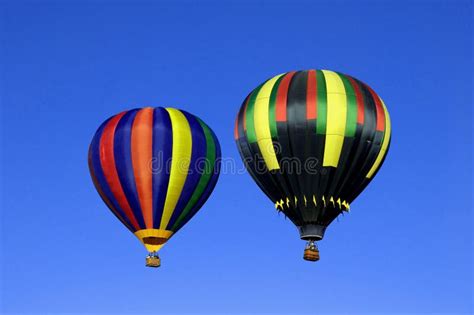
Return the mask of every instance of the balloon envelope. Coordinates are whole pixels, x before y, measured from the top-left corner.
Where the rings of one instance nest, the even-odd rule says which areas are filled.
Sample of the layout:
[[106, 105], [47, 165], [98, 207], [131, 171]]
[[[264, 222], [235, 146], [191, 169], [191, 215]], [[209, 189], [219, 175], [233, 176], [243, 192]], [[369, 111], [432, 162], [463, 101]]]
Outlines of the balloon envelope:
[[252, 91], [242, 104], [236, 120], [234, 135], [241, 156], [247, 169], [257, 184], [275, 204], [276, 208], [284, 213], [299, 229], [301, 238], [308, 240], [319, 240], [323, 238], [326, 227], [343, 211], [349, 210], [349, 205], [373, 178], [382, 164], [389, 147], [391, 130], [388, 112], [382, 100], [369, 86], [350, 76], [326, 70], [311, 70], [284, 73], [268, 80]]
[[168, 239], [185, 225], [198, 211], [210, 195], [218, 179], [220, 162], [220, 146], [214, 133], [202, 120], [187, 112], [171, 108], [157, 108], [135, 109], [118, 114], [105, 121], [98, 129], [90, 145], [88, 158], [90, 173], [97, 191], [111, 211], [130, 231], [134, 233], [150, 252], [158, 251]]

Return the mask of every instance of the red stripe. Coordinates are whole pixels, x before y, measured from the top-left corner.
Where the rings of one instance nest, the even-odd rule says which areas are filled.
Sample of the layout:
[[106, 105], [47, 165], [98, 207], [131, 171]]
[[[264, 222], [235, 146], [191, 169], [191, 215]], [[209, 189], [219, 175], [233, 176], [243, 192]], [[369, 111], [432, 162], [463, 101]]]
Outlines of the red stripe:
[[382, 131], [382, 133], [385, 129], [385, 113], [379, 97], [378, 96], [370, 87], [366, 85], [367, 88], [370, 92], [375, 102], [376, 106], [376, 115], [377, 119], [376, 130], [378, 131]]
[[239, 113], [236, 118], [235, 120], [234, 133], [234, 139], [237, 140], [238, 138], [238, 125], [240, 113], [240, 110]]
[[284, 75], [283, 79], [282, 79], [278, 88], [276, 100], [276, 121], [281, 122], [286, 122], [287, 118], [287, 109], [286, 111], [287, 103], [287, 97], [288, 93], [289, 85], [293, 76], [295, 73], [295, 71], [288, 73]]
[[95, 187], [103, 201], [104, 201], [109, 208], [115, 215], [128, 229], [132, 230], [132, 229], [126, 221], [122, 218], [117, 210], [110, 201], [104, 193], [101, 187], [98, 183], [95, 173], [95, 170], [94, 170], [92, 165], [91, 158], [89, 158], [89, 167], [91, 176]]
[[359, 124], [363, 124], [364, 122], [364, 100], [360, 89], [358, 85], [352, 77], [346, 76], [349, 79], [352, 86], [355, 92], [357, 105], [357, 123]]
[[311, 119], [316, 119], [317, 117], [317, 88], [316, 71], [314, 70], [309, 70], [308, 75], [307, 86], [306, 113], [306, 117], [308, 120]]
[[131, 133], [131, 155], [136, 187], [145, 224], [147, 229], [153, 228], [153, 207], [152, 184], [152, 172], [150, 166], [152, 161], [153, 131], [153, 108], [147, 107], [137, 112], [136, 116], [133, 122]]
[[116, 127], [122, 116], [127, 112], [122, 112], [111, 119], [104, 128], [100, 141], [100, 160], [104, 175], [109, 186], [120, 207], [122, 208], [125, 214], [129, 219], [135, 229], [140, 231], [140, 227], [131, 209], [120, 182], [116, 169], [114, 153], [114, 136]]

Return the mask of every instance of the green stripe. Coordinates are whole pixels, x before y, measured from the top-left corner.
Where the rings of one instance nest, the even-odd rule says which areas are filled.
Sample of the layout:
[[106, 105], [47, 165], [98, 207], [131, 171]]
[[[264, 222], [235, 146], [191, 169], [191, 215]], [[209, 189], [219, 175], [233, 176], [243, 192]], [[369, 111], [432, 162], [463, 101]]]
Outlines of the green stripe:
[[354, 137], [355, 135], [357, 124], [357, 103], [356, 99], [355, 92], [350, 82], [344, 74], [337, 73], [343, 82], [346, 94], [347, 106], [347, 113], [345, 133], [345, 137]]
[[249, 143], [253, 143], [257, 142], [256, 131], [255, 133], [254, 116], [254, 110], [255, 106], [256, 98], [263, 84], [262, 84], [252, 92], [247, 106], [245, 119], [246, 119], [247, 138]]
[[271, 93], [269, 102], [269, 121], [271, 136], [274, 139], [278, 137], [277, 129], [276, 116], [276, 99], [278, 90], [280, 83], [284, 76], [284, 75], [279, 78], [278, 78], [273, 87]]
[[205, 167], [197, 185], [192, 195], [187, 204], [178, 218], [171, 229], [173, 232], [178, 227], [199, 200], [202, 194], [206, 188], [212, 176], [214, 170], [214, 166], [216, 158], [216, 149], [213, 137], [209, 128], [203, 121], [196, 117], [198, 121], [203, 129], [205, 135], [206, 141], [206, 162]]
[[326, 134], [327, 109], [327, 93], [326, 84], [323, 72], [319, 70], [316, 71], [317, 87], [317, 117], [316, 130], [317, 134]]

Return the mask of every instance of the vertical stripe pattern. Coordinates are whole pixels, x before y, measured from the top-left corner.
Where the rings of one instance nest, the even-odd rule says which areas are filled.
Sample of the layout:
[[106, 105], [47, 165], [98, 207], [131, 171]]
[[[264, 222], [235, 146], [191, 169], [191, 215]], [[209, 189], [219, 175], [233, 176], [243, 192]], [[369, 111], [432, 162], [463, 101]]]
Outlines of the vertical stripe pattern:
[[239, 111], [234, 128], [234, 136], [240, 153], [249, 172], [259, 186], [275, 204], [276, 209], [283, 212], [298, 226], [313, 224], [326, 226], [342, 212], [349, 210], [349, 205], [366, 186], [380, 168], [388, 151], [391, 133], [391, 126], [388, 111], [382, 100], [369, 86], [347, 75], [327, 70], [310, 70], [289, 72], [273, 77], [251, 92]]
[[279, 167], [272, 141], [269, 115], [270, 117], [270, 97], [273, 87], [281, 75], [279, 75], [271, 79], [264, 84], [256, 97], [254, 113], [255, 132], [258, 145], [260, 151], [266, 164], [270, 170], [278, 169]]
[[186, 112], [171, 108], [142, 108], [121, 113], [106, 120], [97, 131], [90, 145], [88, 160], [91, 177], [100, 196], [118, 219], [144, 243], [148, 250], [153, 251], [157, 250], [195, 214], [211, 194], [219, 176], [220, 147], [217, 139], [210, 128], [198, 118]]

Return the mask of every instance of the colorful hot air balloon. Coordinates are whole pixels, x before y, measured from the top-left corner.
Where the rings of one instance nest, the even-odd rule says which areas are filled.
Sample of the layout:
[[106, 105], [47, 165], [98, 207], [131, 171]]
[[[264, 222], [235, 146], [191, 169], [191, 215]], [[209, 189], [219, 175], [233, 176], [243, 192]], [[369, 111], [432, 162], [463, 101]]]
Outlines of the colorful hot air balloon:
[[277, 210], [282, 212], [298, 227], [301, 239], [308, 241], [305, 251], [304, 259], [315, 261], [319, 259], [319, 253], [315, 241], [321, 240], [328, 225], [341, 213], [349, 210], [349, 204], [355, 199], [374, 177], [383, 162], [389, 147], [391, 130], [388, 112], [382, 100], [370, 87], [358, 80], [347, 75], [325, 70], [310, 70], [284, 73], [270, 79], [252, 91], [245, 100], [237, 116], [235, 127], [235, 139], [245, 166], [257, 184], [274, 203]]
[[92, 140], [89, 150], [89, 168], [95, 187], [105, 203], [115, 215], [145, 246], [150, 253], [147, 257], [147, 266], [159, 267], [160, 262], [157, 252], [166, 242], [192, 218], [205, 202], [214, 188], [218, 179], [221, 153], [219, 143], [213, 131], [202, 120], [191, 114], [175, 108], [140, 108], [123, 112], [108, 119], [100, 126]]

